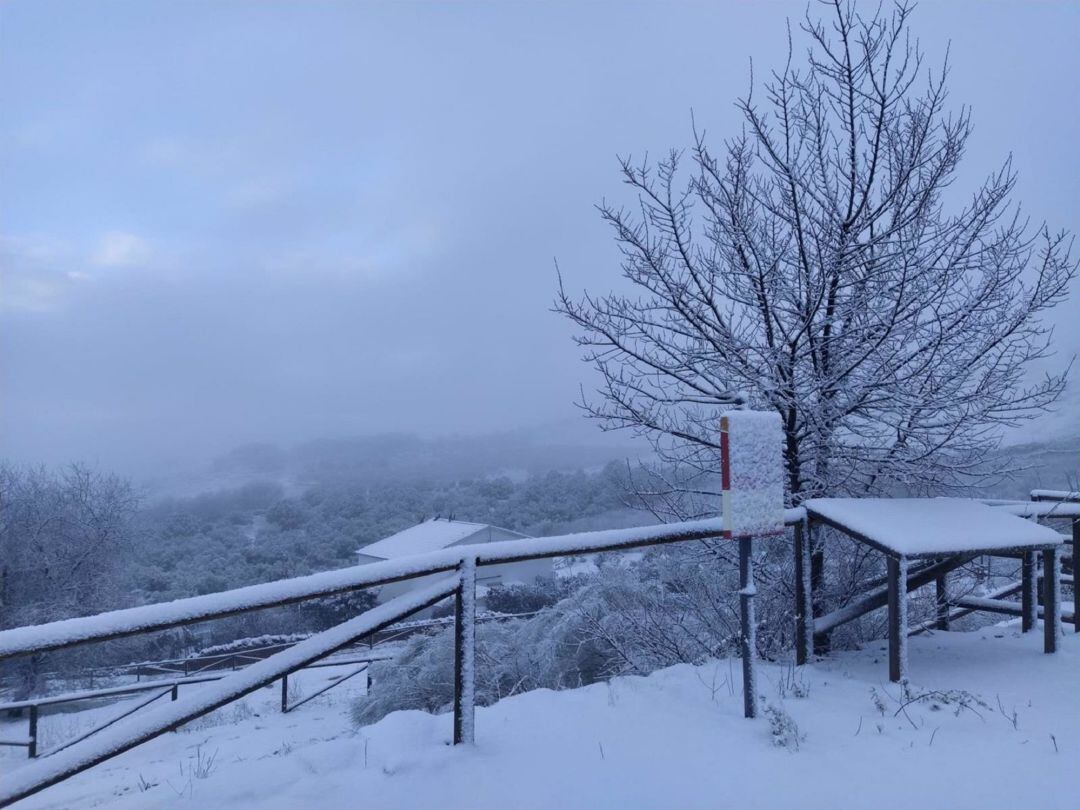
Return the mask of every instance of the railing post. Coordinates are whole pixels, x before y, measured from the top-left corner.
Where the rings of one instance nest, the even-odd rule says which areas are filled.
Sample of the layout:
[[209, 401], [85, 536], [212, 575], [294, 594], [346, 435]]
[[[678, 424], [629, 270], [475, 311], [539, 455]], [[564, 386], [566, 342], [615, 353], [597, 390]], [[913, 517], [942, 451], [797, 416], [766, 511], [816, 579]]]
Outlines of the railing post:
[[1043, 550], [1043, 604], [1044, 626], [1044, 653], [1053, 653], [1057, 651], [1060, 620], [1060, 595], [1059, 556], [1057, 547]]
[[1037, 570], [1035, 552], [1025, 550], [1022, 554], [1021, 575], [1022, 632], [1028, 632], [1035, 627], [1037, 619], [1037, 603], [1036, 592]]
[[1078, 554], [1080, 554], [1080, 518], [1071, 521], [1072, 531], [1072, 540], [1070, 560], [1070, 565], [1072, 577], [1073, 601], [1073, 623], [1074, 633], [1080, 633], [1080, 567], [1078, 567]]
[[288, 709], [287, 705], [288, 697], [288, 673], [282, 675], [281, 682], [281, 713], [287, 713]]
[[179, 684], [173, 684], [171, 688], [171, 700], [175, 702], [178, 698], [179, 688]]
[[907, 680], [907, 558], [903, 556], [897, 558], [890, 555], [887, 559], [888, 587], [888, 608], [889, 666], [890, 680], [894, 682], [902, 682]]
[[796, 657], [796, 665], [804, 665], [811, 659], [813, 651], [814, 620], [811, 597], [809, 539], [807, 520], [803, 519], [794, 524], [795, 587]]
[[459, 568], [461, 581], [455, 595], [455, 679], [454, 702], [454, 745], [475, 743], [474, 714], [475, 688], [475, 608], [476, 558], [469, 558], [462, 561]]
[[37, 758], [38, 719], [38, 705], [31, 705], [29, 711], [29, 737], [28, 758]]
[[936, 610], [935, 625], [935, 629], [942, 631], [950, 631], [950, 606], [948, 592], [948, 574], [946, 573], [935, 578]]
[[753, 567], [753, 542], [751, 537], [740, 537], [739, 542], [741, 640], [741, 650], [743, 678], [744, 715], [747, 719], [756, 717], [756, 680], [755, 676], [756, 634], [755, 600], [756, 590]]

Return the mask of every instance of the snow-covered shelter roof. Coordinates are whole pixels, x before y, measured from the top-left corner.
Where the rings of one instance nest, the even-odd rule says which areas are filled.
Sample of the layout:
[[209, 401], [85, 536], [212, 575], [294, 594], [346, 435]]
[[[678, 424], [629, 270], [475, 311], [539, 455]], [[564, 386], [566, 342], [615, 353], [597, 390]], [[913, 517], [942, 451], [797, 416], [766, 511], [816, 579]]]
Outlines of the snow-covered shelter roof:
[[508, 539], [508, 536], [522, 538], [528, 537], [519, 533], [485, 524], [461, 521], [437, 517], [425, 521], [357, 550], [357, 554], [384, 559], [392, 559], [439, 550], [466, 540], [473, 543], [486, 542], [494, 531], [499, 533], [499, 539]]
[[901, 556], [930, 556], [940, 554], [1054, 546], [1062, 542], [1062, 536], [1052, 529], [1009, 513], [1002, 509], [963, 498], [824, 498], [807, 500], [804, 505], [810, 517], [823, 520], [872, 544]]

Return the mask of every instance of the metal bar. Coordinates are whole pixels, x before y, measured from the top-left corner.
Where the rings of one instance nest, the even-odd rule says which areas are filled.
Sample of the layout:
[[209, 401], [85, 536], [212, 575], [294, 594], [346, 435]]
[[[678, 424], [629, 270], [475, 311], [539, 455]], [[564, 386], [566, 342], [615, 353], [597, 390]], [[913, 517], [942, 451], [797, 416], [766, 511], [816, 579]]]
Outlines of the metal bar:
[[38, 729], [39, 711], [38, 706], [32, 705], [29, 709], [29, 734], [30, 744], [28, 747], [28, 754], [29, 758], [37, 758]]
[[[1043, 550], [1043, 568], [1044, 652], [1049, 653], [1056, 653], [1058, 644], [1058, 636], [1060, 632], [1060, 600], [1058, 552], [1056, 548]], [[1074, 613], [1074, 622], [1079, 618]]]
[[906, 557], [895, 558], [889, 555], [887, 562], [889, 577], [887, 600], [888, 604], [889, 648], [889, 673], [891, 682], [899, 682], [907, 679], [907, 591], [905, 587], [907, 563]]
[[1024, 552], [1022, 557], [1021, 576], [1022, 632], [1028, 632], [1035, 628], [1037, 611], [1036, 588], [1037, 568], [1036, 563], [1035, 552]]
[[364, 664], [354, 670], [342, 676], [336, 678], [329, 683], [310, 695], [303, 698], [297, 702], [285, 708], [283, 704], [283, 713], [292, 711], [355, 676], [367, 670], [368, 665]]
[[134, 705], [103, 723], [72, 739], [41, 754], [42, 757], [49, 757], [78, 743], [123, 719], [171, 692], [171, 688], [167, 688], [162, 691]]
[[282, 674], [324, 657], [364, 636], [437, 603], [453, 593], [460, 583], [446, 579], [401, 595], [338, 626], [313, 636], [282, 652], [222, 678], [220, 688], [213, 690], [195, 690], [176, 702], [162, 705], [131, 721], [125, 738], [118, 740], [112, 734], [103, 739], [89, 739], [78, 747], [22, 768], [0, 783], [0, 807], [8, 806], [190, 721], [211, 712], [280, 678]]
[[475, 740], [475, 609], [476, 560], [469, 559], [462, 562], [460, 569], [460, 580], [455, 599], [455, 679], [454, 702], [454, 744], [473, 744]]
[[806, 521], [799, 521], [794, 527], [795, 589], [796, 653], [796, 665], [804, 665], [811, 659], [813, 651], [814, 619], [811, 597], [809, 542]]
[[35, 706], [46, 706], [95, 700], [154, 690], [177, 684], [181, 685], [203, 683], [222, 679], [225, 674], [218, 674], [171, 680], [148, 681], [121, 687], [111, 687], [63, 694], [0, 704], [0, 712], [20, 709]]
[[755, 636], [756, 624], [754, 599], [756, 594], [753, 561], [753, 540], [747, 537], [739, 539], [741, 649], [743, 680], [744, 717], [753, 718], [757, 716], [755, 670], [756, 646]]

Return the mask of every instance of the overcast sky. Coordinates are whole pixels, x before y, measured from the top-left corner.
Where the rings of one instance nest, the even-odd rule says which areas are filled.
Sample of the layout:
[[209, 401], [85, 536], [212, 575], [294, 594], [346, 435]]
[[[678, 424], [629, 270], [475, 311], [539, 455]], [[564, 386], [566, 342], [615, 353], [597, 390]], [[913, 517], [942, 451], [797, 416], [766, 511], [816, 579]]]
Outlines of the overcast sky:
[[[578, 385], [590, 379], [552, 306], [557, 258], [571, 287], [602, 291], [616, 283], [619, 256], [592, 205], [622, 195], [614, 157], [688, 144], [691, 109], [716, 140], [738, 130], [733, 100], [747, 88], [749, 58], [761, 70], [781, 63], [786, 17], [801, 17], [804, 3], [494, 3], [50, 2], [23, 0], [0, 4], [0, 436], [5, 456], [53, 463], [78, 458], [121, 469], [208, 455], [241, 442], [405, 430], [431, 435], [535, 425], [572, 416]], [[952, 40], [952, 101], [973, 105], [975, 129], [963, 179], [975, 182], [1011, 151], [1020, 174], [1019, 197], [1032, 217], [1075, 230], [1080, 224], [1080, 125], [1080, 3], [921, 3], [913, 25], [933, 63]], [[1076, 298], [1060, 319], [1059, 344], [1065, 356], [1080, 350]]]

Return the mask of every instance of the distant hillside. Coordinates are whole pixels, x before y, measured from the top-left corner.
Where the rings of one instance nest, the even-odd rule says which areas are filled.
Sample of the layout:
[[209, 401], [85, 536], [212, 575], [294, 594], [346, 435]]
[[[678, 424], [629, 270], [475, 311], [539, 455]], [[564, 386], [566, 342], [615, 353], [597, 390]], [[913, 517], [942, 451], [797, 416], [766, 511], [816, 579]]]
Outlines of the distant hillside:
[[1032, 488], [1060, 489], [1076, 489], [1080, 483], [1080, 434], [1071, 437], [1004, 447], [994, 455], [994, 460], [1006, 460], [1011, 471], [1009, 478], [986, 486], [983, 491], [989, 496], [1027, 498]]

